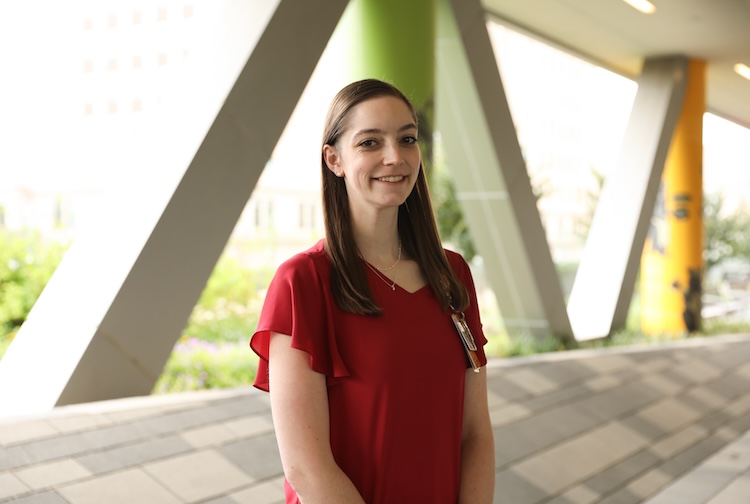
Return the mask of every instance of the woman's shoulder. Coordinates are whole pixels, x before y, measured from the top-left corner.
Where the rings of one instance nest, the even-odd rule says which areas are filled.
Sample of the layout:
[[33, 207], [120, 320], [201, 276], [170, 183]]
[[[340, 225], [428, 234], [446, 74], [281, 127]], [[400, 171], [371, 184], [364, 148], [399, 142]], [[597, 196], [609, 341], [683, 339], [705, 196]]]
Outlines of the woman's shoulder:
[[463, 256], [459, 253], [444, 247], [444, 251], [451, 267], [455, 270], [459, 270], [463, 269], [465, 265], [467, 265], [466, 261]]
[[322, 268], [329, 268], [329, 260], [325, 248], [323, 239], [320, 239], [315, 245], [304, 251], [295, 254], [281, 263], [276, 272], [276, 276], [290, 277], [306, 276], [312, 273], [320, 274]]

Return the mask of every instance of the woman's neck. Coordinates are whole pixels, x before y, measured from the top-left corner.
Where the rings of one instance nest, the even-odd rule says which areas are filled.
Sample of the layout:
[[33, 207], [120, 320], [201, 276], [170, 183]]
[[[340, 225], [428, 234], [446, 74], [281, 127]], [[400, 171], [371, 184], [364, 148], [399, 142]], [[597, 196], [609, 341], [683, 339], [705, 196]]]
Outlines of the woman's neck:
[[354, 237], [356, 243], [363, 258], [375, 266], [386, 266], [392, 264], [399, 256], [400, 242], [398, 231], [398, 207], [392, 210], [383, 211], [367, 216], [352, 216], [352, 221]]

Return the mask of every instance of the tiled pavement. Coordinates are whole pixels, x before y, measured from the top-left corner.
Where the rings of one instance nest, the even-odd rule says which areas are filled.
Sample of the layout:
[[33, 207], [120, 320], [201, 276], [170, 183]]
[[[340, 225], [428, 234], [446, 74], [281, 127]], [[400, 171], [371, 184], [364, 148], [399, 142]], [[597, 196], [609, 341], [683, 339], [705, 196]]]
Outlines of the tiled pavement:
[[[491, 413], [496, 437], [497, 503], [520, 504], [750, 504], [750, 335], [734, 335], [651, 347], [568, 352], [524, 358], [492, 361], [488, 367]], [[266, 394], [248, 389], [129, 399], [60, 408], [48, 414], [17, 420], [0, 420], [0, 502], [52, 504], [148, 503], [271, 504], [283, 501], [282, 477]]]

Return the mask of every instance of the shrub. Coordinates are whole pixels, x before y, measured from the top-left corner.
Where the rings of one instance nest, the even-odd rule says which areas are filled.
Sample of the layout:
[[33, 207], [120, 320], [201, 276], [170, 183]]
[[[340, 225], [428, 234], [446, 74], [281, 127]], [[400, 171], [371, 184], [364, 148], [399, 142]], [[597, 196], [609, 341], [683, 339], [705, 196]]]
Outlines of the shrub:
[[25, 320], [29, 312], [60, 262], [67, 246], [47, 240], [43, 240], [38, 233], [26, 233], [0, 231], [0, 339], [9, 339], [9, 335], [17, 329]]
[[183, 338], [195, 338], [215, 343], [222, 342], [240, 342], [247, 343], [257, 324], [264, 291], [270, 280], [272, 273], [269, 269], [250, 269], [229, 256], [223, 256], [217, 264], [183, 332]]
[[249, 386], [253, 382], [257, 368], [257, 358], [247, 344], [239, 343], [229, 343], [217, 344], [193, 338], [186, 338], [175, 346], [162, 374], [155, 385], [153, 392], [158, 394], [207, 389], [217, 389]]
[[257, 324], [265, 290], [273, 271], [266, 269], [250, 269], [226, 254], [218, 262], [198, 302], [195, 307], [179, 341], [175, 346], [162, 374], [154, 388], [154, 393], [165, 393], [204, 389], [225, 388], [248, 386], [254, 379], [257, 366], [257, 357], [249, 347], [249, 341]]

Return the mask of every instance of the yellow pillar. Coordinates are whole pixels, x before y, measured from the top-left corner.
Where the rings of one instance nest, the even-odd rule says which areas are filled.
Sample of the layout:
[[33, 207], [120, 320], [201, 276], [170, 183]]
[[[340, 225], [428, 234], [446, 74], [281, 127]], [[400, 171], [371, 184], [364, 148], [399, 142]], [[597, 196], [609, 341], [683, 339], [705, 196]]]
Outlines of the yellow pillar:
[[705, 61], [693, 60], [689, 62], [689, 78], [682, 112], [668, 154], [652, 220], [641, 261], [641, 329], [646, 334], [664, 334], [675, 335], [687, 331], [693, 332], [701, 327], [701, 286], [703, 267], [702, 170], [702, 127], [705, 108]]

